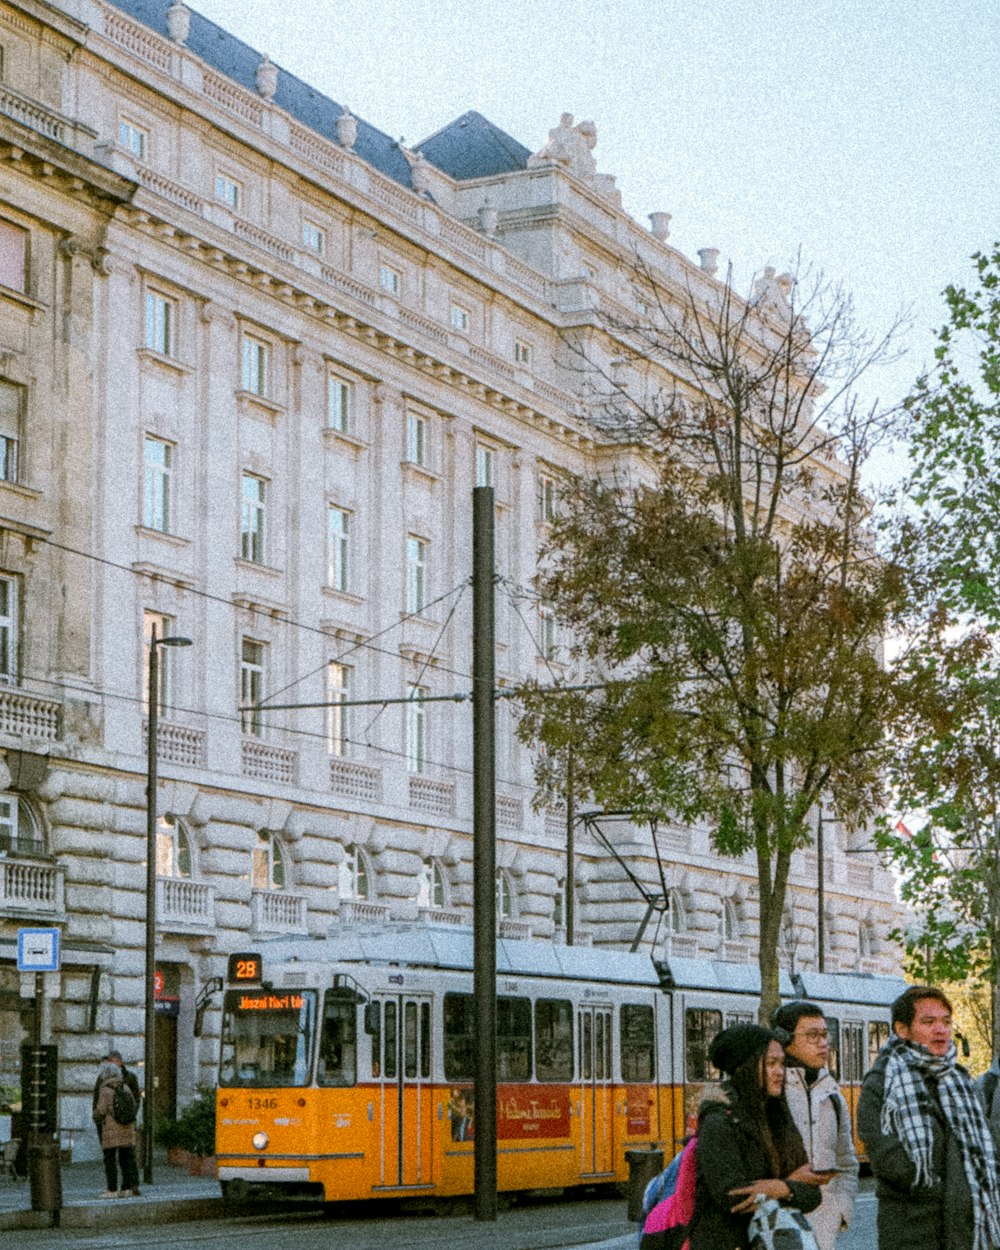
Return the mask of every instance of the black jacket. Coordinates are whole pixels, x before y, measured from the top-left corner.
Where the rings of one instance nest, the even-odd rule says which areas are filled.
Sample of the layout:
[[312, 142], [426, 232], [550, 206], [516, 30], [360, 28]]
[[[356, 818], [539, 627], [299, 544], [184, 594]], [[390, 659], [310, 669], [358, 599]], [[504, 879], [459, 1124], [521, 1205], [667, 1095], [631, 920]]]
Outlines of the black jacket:
[[968, 1250], [972, 1246], [974, 1223], [972, 1200], [961, 1157], [960, 1145], [942, 1115], [935, 1082], [926, 1081], [932, 1104], [932, 1170], [937, 1179], [933, 1185], [914, 1186], [916, 1168], [897, 1136], [882, 1133], [881, 1122], [887, 1055], [883, 1052], [865, 1077], [857, 1108], [858, 1135], [865, 1145], [877, 1184], [879, 1250]]
[[[772, 1178], [774, 1170], [762, 1143], [742, 1129], [737, 1110], [721, 1102], [706, 1102], [699, 1112], [695, 1208], [690, 1230], [690, 1250], [748, 1250], [748, 1227], [750, 1215], [733, 1215], [731, 1209], [739, 1200], [729, 1196], [732, 1189], [748, 1186], [755, 1180]], [[819, 1205], [822, 1196], [819, 1186], [787, 1180], [792, 1195], [786, 1203], [807, 1214]], [[807, 1161], [803, 1148], [802, 1161]]]

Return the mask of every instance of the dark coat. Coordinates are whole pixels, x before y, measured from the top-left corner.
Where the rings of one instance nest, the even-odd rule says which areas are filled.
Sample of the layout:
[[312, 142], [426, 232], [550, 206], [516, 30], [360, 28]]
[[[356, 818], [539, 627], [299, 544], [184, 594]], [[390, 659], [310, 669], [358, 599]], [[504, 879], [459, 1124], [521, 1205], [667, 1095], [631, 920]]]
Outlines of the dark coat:
[[914, 1186], [916, 1168], [896, 1135], [882, 1133], [881, 1122], [887, 1055], [882, 1053], [864, 1079], [857, 1109], [858, 1134], [865, 1145], [877, 1184], [879, 1250], [969, 1250], [973, 1243], [974, 1221], [972, 1199], [965, 1173], [958, 1141], [948, 1126], [941, 1111], [935, 1082], [926, 1081], [933, 1107], [932, 1122], [932, 1169], [937, 1179], [932, 1186]]
[[[690, 1227], [690, 1250], [748, 1250], [748, 1227], [750, 1215], [732, 1215], [731, 1208], [738, 1200], [730, 1196], [730, 1190], [750, 1185], [755, 1180], [772, 1178], [774, 1170], [762, 1143], [743, 1129], [736, 1111], [723, 1102], [709, 1102], [702, 1105], [699, 1116], [695, 1210]], [[787, 1180], [792, 1194], [786, 1203], [807, 1214], [819, 1205], [822, 1196], [819, 1186]]]

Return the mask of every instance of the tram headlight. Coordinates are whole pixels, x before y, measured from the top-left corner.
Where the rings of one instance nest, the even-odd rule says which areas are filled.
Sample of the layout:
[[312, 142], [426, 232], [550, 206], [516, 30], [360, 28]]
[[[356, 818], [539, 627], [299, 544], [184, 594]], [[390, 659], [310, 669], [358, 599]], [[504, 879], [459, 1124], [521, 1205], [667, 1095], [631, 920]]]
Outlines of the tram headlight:
[[258, 1150], [264, 1150], [267, 1146], [269, 1142], [268, 1135], [264, 1132], [261, 1131], [254, 1134], [252, 1141], [253, 1147]]

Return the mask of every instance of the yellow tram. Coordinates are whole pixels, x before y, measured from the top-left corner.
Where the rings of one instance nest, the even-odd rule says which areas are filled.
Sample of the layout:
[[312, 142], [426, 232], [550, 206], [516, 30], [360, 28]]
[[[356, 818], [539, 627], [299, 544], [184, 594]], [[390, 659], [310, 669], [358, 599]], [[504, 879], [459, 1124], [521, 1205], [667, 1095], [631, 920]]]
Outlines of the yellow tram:
[[[232, 956], [224, 997], [215, 1150], [220, 1182], [287, 1187], [321, 1194], [327, 1201], [413, 1195], [471, 1194], [476, 1116], [473, 1083], [475, 1033], [471, 929], [449, 925], [387, 925], [333, 931], [325, 938], [284, 938], [262, 943], [255, 953]], [[497, 942], [497, 1172], [500, 1191], [556, 1189], [626, 1180], [626, 1150], [657, 1143], [670, 1158], [690, 1130], [698, 1102], [718, 1078], [706, 1059], [710, 1040], [723, 1025], [755, 1017], [760, 984], [756, 968], [707, 960], [669, 959], [659, 962], [645, 954], [501, 939]], [[844, 1001], [842, 978], [826, 977], [822, 989], [861, 1030], [888, 1028], [888, 1005], [905, 986], [896, 978], [854, 977], [854, 1001]], [[804, 993], [783, 973], [782, 996]]]

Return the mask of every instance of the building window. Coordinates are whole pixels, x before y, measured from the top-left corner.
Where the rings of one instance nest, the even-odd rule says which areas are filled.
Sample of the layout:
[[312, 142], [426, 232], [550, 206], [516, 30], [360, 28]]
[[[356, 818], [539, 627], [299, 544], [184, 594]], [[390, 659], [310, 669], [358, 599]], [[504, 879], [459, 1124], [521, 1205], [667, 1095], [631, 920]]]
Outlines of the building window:
[[475, 451], [475, 486], [480, 487], [495, 487], [495, 473], [496, 457], [493, 449], [477, 444]]
[[257, 833], [256, 844], [252, 852], [252, 888], [260, 890], [281, 890], [285, 888], [286, 878], [283, 853], [279, 842], [275, 834], [268, 830], [262, 830]]
[[235, 211], [240, 209], [242, 202], [242, 185], [237, 181], [225, 173], [217, 173], [215, 179], [215, 197]]
[[552, 911], [554, 928], [558, 931], [563, 929], [566, 924], [565, 897], [564, 880], [559, 880], [555, 893], [553, 897], [553, 907]]
[[411, 535], [407, 539], [406, 598], [406, 612], [413, 614], [421, 614], [427, 605], [427, 562], [428, 544], [423, 540]]
[[406, 424], [406, 460], [414, 465], [426, 466], [428, 462], [428, 430], [426, 418], [414, 412], [408, 412]]
[[498, 869], [496, 873], [496, 915], [498, 921], [511, 920], [515, 919], [514, 891], [509, 874], [504, 869]]
[[146, 159], [148, 144], [148, 132], [125, 118], [119, 120], [118, 131], [118, 146], [128, 152], [138, 160], [142, 161]]
[[350, 568], [350, 540], [351, 518], [349, 513], [340, 507], [330, 506], [328, 510], [328, 546], [327, 583], [330, 588], [342, 592], [347, 592], [349, 588]]
[[0, 381], [0, 480], [11, 482], [18, 481], [18, 458], [24, 388], [5, 381]]
[[145, 325], [144, 344], [146, 348], [165, 356], [175, 356], [176, 302], [169, 298], [155, 291], [147, 291], [145, 299]]
[[182, 824], [171, 813], [158, 817], [156, 833], [156, 873], [160, 877], [188, 878], [192, 876], [190, 842], [186, 831]]
[[405, 728], [406, 732], [405, 753], [408, 772], [416, 774], [425, 773], [427, 764], [426, 751], [426, 711], [423, 700], [427, 690], [417, 685], [408, 684], [406, 690], [406, 713]]
[[557, 651], [557, 632], [555, 611], [551, 601], [543, 600], [539, 604], [538, 610], [539, 624], [539, 649], [542, 656], [546, 661], [555, 659]]
[[[148, 715], [150, 706], [149, 675], [150, 648], [154, 626], [158, 640], [172, 635], [174, 631], [174, 619], [157, 612], [146, 610], [143, 614], [143, 673], [142, 684], [144, 713]], [[158, 715], [165, 715], [171, 702], [173, 679], [173, 672], [171, 658], [171, 647], [157, 647], [158, 685], [159, 698], [157, 708]]]
[[443, 909], [446, 904], [446, 897], [444, 876], [440, 863], [435, 859], [424, 859], [418, 876], [417, 893], [417, 903], [419, 907], [431, 909]]
[[514, 357], [515, 363], [526, 367], [530, 366], [532, 357], [532, 350], [530, 345], [522, 340], [515, 340], [514, 349]]
[[394, 296], [399, 296], [401, 288], [402, 277], [400, 271], [387, 264], [381, 264], [379, 270], [379, 284], [382, 290]]
[[325, 232], [320, 226], [308, 220], [302, 220], [302, 242], [307, 249], [322, 256], [325, 252]]
[[263, 697], [265, 654], [265, 644], [243, 637], [241, 647], [240, 678], [241, 725], [243, 735], [254, 737], [263, 737], [263, 716], [259, 705]]
[[871, 924], [864, 922], [860, 922], [858, 932], [858, 953], [860, 958], [865, 959], [869, 959], [876, 954], [874, 933]]
[[468, 333], [470, 325], [470, 314], [468, 309], [456, 304], [452, 304], [450, 311], [450, 323], [452, 328], [462, 333]]
[[687, 930], [688, 924], [686, 910], [680, 891], [674, 889], [669, 892], [668, 899], [668, 911], [669, 931], [674, 934], [684, 934]]
[[270, 384], [269, 368], [270, 344], [250, 335], [244, 335], [242, 343], [242, 390], [265, 399], [268, 395]]
[[541, 521], [547, 523], [553, 522], [557, 515], [558, 497], [556, 481], [553, 477], [544, 474], [539, 476], [538, 483], [538, 516]]
[[331, 755], [341, 757], [348, 755], [350, 708], [343, 706], [344, 701], [350, 697], [351, 679], [351, 667], [332, 661], [328, 664], [327, 675], [327, 726], [328, 748]]
[[242, 477], [241, 504], [241, 558], [254, 563], [263, 564], [265, 559], [265, 532], [266, 492], [267, 484], [264, 479], [251, 474], [244, 473]]
[[44, 855], [45, 847], [44, 840], [30, 808], [23, 798], [11, 793], [0, 794], [0, 851], [18, 855], [37, 856]]
[[173, 446], [169, 442], [148, 434], [144, 440], [143, 525], [148, 528], [167, 533], [171, 532], [172, 514], [171, 503], [173, 463]]
[[729, 942], [738, 940], [740, 936], [740, 929], [738, 911], [735, 901], [730, 898], [723, 898], [722, 903], [722, 910], [720, 918], [720, 933], [724, 941]]
[[370, 875], [364, 854], [354, 843], [345, 847], [345, 856], [339, 867], [339, 893], [342, 899], [348, 899], [364, 901], [371, 899]]
[[328, 377], [327, 398], [327, 423], [329, 428], [344, 434], [350, 433], [352, 428], [352, 399], [353, 385], [331, 373]]
[[0, 285], [21, 293], [26, 292], [27, 245], [29, 236], [26, 231], [5, 221], [0, 221]]

